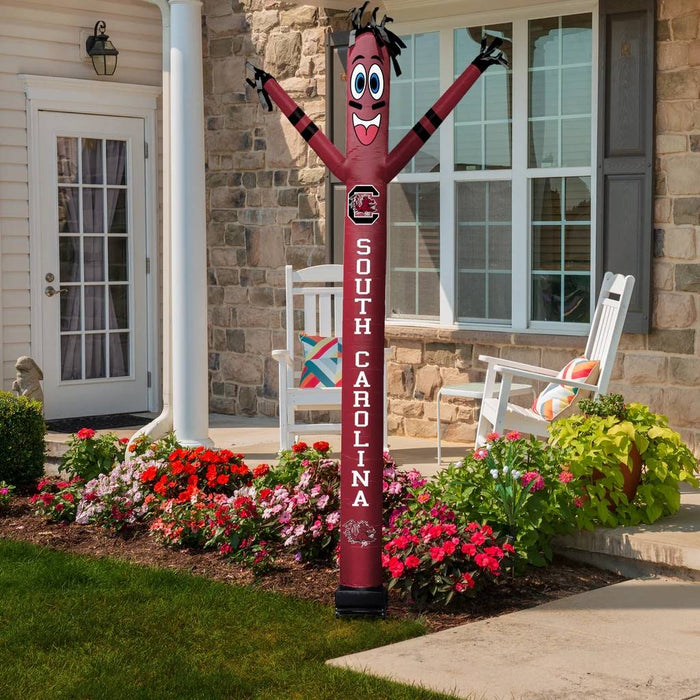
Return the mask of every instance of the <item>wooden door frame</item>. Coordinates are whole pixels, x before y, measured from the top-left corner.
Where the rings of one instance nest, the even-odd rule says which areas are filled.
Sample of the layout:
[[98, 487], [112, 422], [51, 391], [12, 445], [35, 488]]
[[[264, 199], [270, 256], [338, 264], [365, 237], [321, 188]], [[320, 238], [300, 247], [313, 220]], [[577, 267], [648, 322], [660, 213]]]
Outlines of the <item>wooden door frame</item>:
[[151, 385], [148, 389], [148, 410], [155, 411], [160, 409], [161, 381], [159, 326], [159, 292], [157, 268], [158, 253], [158, 206], [157, 165], [158, 161], [157, 120], [157, 98], [163, 92], [161, 87], [23, 74], [17, 77], [22, 81], [27, 101], [30, 257], [30, 353], [41, 367], [43, 360], [43, 345], [41, 311], [43, 306], [42, 285], [36, 282], [42, 278], [40, 249], [41, 245], [40, 214], [33, 204], [38, 201], [40, 182], [39, 112], [43, 111], [64, 112], [98, 116], [134, 117], [144, 119], [145, 139], [148, 156], [145, 161], [146, 253], [151, 262], [151, 270], [146, 279], [147, 369], [151, 375]]

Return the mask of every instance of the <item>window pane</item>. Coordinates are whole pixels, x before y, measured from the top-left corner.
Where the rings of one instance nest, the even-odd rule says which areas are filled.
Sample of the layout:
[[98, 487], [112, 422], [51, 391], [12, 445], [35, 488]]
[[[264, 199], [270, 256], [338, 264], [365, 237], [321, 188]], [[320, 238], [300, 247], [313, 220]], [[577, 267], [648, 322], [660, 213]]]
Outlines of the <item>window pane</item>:
[[127, 190], [123, 189], [117, 189], [107, 188], [108, 229], [109, 233], [127, 233]]
[[[529, 21], [529, 116], [530, 126], [529, 167], [560, 167], [590, 165], [591, 69], [592, 15], [580, 15]], [[577, 119], [567, 119], [575, 115]]]
[[390, 220], [389, 255], [390, 277], [390, 290], [389, 294], [391, 313], [397, 315], [409, 315], [425, 317], [435, 317], [439, 315], [439, 268], [440, 264], [439, 209], [439, 185], [435, 183], [394, 184], [389, 187]]
[[107, 184], [112, 185], [126, 185], [126, 141], [107, 140], [106, 145], [106, 164]]
[[75, 282], [80, 282], [80, 238], [72, 236], [66, 237], [63, 236], [59, 238], [59, 279], [61, 284]]
[[128, 242], [126, 238], [118, 238], [110, 237], [108, 241], [108, 273], [110, 281], [128, 281], [128, 263], [127, 248]]
[[[533, 181], [531, 186], [533, 219], [531, 223], [532, 239], [532, 319], [556, 322], [588, 322], [590, 315], [591, 220], [590, 178], [541, 178]], [[579, 271], [584, 274], [564, 274]]]
[[65, 287], [67, 293], [61, 294], [60, 301], [60, 331], [76, 331], [80, 330], [80, 323], [81, 315], [80, 311], [81, 299], [80, 287], [73, 286]]
[[[402, 37], [407, 45], [399, 59], [402, 71], [401, 75], [392, 77], [390, 101], [391, 125], [389, 132], [389, 147], [393, 148], [436, 101], [440, 95], [439, 70], [439, 33], [433, 32]], [[439, 172], [439, 130], [429, 140], [410, 163], [405, 167], [404, 172]]]
[[[458, 106], [455, 115], [455, 170], [473, 170], [511, 168], [512, 81], [511, 68], [493, 64], [481, 77]], [[454, 31], [454, 78], [458, 77], [479, 52], [481, 39], [488, 32], [512, 40], [512, 24], [469, 27], [466, 32], [460, 29]], [[501, 48], [510, 61], [512, 52], [510, 41], [505, 41]]]
[[127, 329], [129, 326], [128, 285], [110, 285], [109, 290], [109, 329]]
[[466, 182], [457, 184], [457, 316], [465, 320], [500, 321], [511, 319], [511, 301], [510, 292], [512, 257], [511, 252], [511, 185], [509, 181], [493, 182]]

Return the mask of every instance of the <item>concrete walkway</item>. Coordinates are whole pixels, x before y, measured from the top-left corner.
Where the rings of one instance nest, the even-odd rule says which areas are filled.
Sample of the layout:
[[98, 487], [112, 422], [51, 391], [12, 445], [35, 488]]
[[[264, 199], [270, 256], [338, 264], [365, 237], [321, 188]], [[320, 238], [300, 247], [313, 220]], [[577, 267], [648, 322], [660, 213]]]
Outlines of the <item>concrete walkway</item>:
[[330, 664], [454, 694], [459, 697], [489, 700], [682, 700], [700, 697], [700, 584], [667, 579], [630, 581], [563, 599], [531, 609], [473, 623], [389, 646], [335, 659]]

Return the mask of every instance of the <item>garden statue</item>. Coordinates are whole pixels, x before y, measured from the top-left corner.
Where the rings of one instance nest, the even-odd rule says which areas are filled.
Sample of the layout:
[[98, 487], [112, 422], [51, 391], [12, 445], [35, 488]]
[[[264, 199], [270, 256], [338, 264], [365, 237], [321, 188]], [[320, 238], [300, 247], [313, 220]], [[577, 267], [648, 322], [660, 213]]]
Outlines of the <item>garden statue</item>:
[[247, 82], [256, 89], [262, 105], [271, 111], [272, 99], [333, 174], [347, 186], [344, 236], [341, 466], [340, 585], [336, 592], [336, 614], [385, 614], [386, 602], [381, 563], [382, 535], [383, 405], [385, 399], [383, 386], [387, 223], [387, 184], [401, 171], [454, 108], [484, 70], [494, 63], [506, 64], [506, 58], [497, 50], [502, 39], [495, 39], [489, 47], [484, 39], [478, 56], [390, 153], [388, 149], [388, 131], [391, 65], [400, 76], [398, 58], [405, 43], [385, 27], [391, 18], [376, 22], [377, 9], [366, 24], [362, 20], [367, 3], [350, 12], [353, 26], [347, 58], [347, 145], [344, 157], [270, 74], [249, 64], [255, 79]]
[[43, 403], [44, 398], [40, 382], [43, 378], [43, 373], [34, 360], [28, 356], [22, 356], [17, 359], [15, 366], [16, 372], [16, 378], [12, 385], [12, 391], [15, 392], [20, 396], [25, 396]]

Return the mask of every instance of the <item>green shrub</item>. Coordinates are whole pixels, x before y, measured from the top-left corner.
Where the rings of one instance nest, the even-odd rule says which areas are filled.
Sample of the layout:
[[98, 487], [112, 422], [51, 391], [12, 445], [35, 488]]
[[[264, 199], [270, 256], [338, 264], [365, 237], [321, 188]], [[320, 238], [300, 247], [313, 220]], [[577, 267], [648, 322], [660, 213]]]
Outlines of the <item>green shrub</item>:
[[61, 467], [70, 477], [79, 477], [86, 482], [110, 471], [115, 464], [124, 460], [128, 438], [119, 438], [115, 433], [109, 433], [98, 435], [93, 428], [81, 428], [76, 434], [70, 436], [67, 442], [69, 447], [62, 459]]
[[20, 489], [32, 488], [43, 475], [45, 456], [45, 447], [44, 438], [46, 430], [40, 402], [24, 397], [19, 397], [9, 392], [0, 392], [0, 479]]

